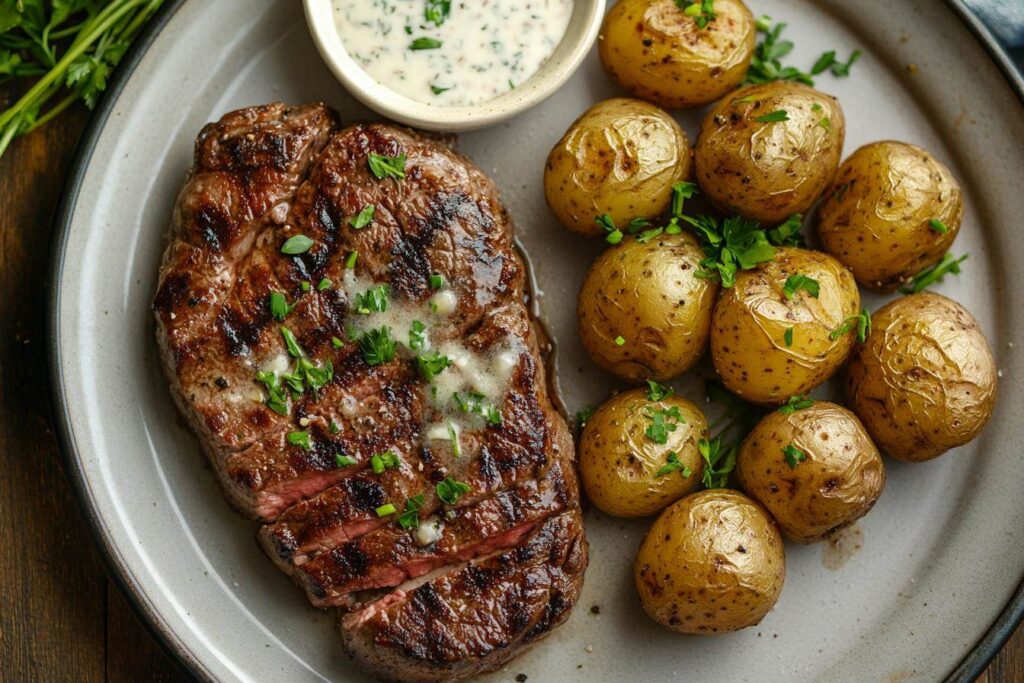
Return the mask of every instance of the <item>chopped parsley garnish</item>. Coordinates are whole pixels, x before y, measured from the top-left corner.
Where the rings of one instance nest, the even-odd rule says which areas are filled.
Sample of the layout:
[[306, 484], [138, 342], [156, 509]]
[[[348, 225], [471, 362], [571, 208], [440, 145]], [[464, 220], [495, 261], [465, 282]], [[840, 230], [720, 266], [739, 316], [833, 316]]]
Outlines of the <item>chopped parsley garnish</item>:
[[656, 479], [679, 470], [684, 478], [689, 478], [692, 473], [691, 469], [685, 464], [680, 461], [677, 453], [673, 451], [668, 454], [667, 459], [667, 463], [663, 466], [654, 474]]
[[371, 366], [383, 365], [393, 360], [396, 350], [396, 342], [391, 338], [390, 329], [387, 325], [382, 327], [365, 331], [359, 339], [359, 348], [365, 362]]
[[613, 220], [609, 214], [605, 213], [597, 217], [594, 221], [607, 233], [605, 238], [607, 243], [614, 245], [619, 244], [623, 238], [623, 232], [617, 228]]
[[438, 49], [443, 45], [442, 41], [428, 37], [419, 37], [412, 41], [409, 46], [409, 49], [416, 51], [421, 50]]
[[386, 312], [388, 309], [388, 298], [390, 293], [390, 289], [389, 285], [385, 283], [374, 287], [361, 294], [357, 294], [355, 298], [355, 308], [356, 312], [362, 315], [367, 315], [374, 313]]
[[311, 238], [303, 234], [299, 234], [291, 237], [284, 242], [281, 248], [281, 253], [289, 255], [297, 255], [305, 253], [313, 246], [314, 242]]
[[923, 270], [914, 277], [909, 285], [901, 288], [900, 292], [907, 294], [919, 293], [934, 284], [941, 283], [946, 275], [950, 274], [957, 275], [961, 273], [960, 264], [968, 258], [969, 254], [956, 258], [947, 252], [939, 262]]
[[802, 233], [803, 223], [803, 216], [800, 214], [794, 214], [789, 217], [780, 225], [767, 231], [767, 236], [770, 243], [777, 246], [787, 246], [802, 247], [805, 243], [804, 237]]
[[620, 335], [621, 336], [617, 336], [614, 340], [614, 343], [618, 346], [623, 346], [626, 342], [625, 338]]
[[756, 117], [755, 121], [765, 123], [781, 122], [790, 120], [786, 110], [776, 110], [767, 114]]
[[794, 327], [790, 327], [785, 330], [784, 335], [784, 342], [787, 348], [792, 346], [793, 342]]
[[814, 405], [815, 400], [809, 397], [802, 395], [794, 395], [789, 398], [785, 404], [778, 408], [778, 412], [787, 415], [795, 413], [796, 411], [806, 409]]
[[310, 439], [310, 435], [308, 431], [292, 431], [287, 434], [286, 439], [289, 444], [299, 446], [308, 451], [311, 447]]
[[308, 281], [304, 281], [301, 283], [301, 287], [302, 291], [307, 293], [311, 290], [311, 286], [309, 282]]
[[349, 223], [352, 228], [358, 230], [364, 228], [372, 222], [375, 214], [375, 205], [371, 204], [364, 207], [354, 218], [350, 219]]
[[792, 300], [798, 291], [802, 289], [808, 293], [812, 298], [818, 298], [820, 293], [819, 284], [816, 280], [802, 274], [797, 273], [788, 277], [783, 286], [783, 292], [786, 298]]
[[329, 360], [324, 363], [322, 367], [317, 367], [308, 357], [289, 328], [282, 325], [280, 331], [285, 342], [289, 355], [296, 359], [296, 365], [290, 373], [283, 374], [282, 378], [293, 394], [300, 394], [307, 388], [312, 392], [315, 398], [318, 391], [333, 379], [333, 366]]
[[289, 328], [281, 325], [280, 331], [285, 342], [287, 350], [292, 357], [297, 358], [301, 358], [305, 356], [304, 352], [299, 345], [296, 338]]
[[780, 61], [791, 52], [794, 46], [792, 42], [787, 40], [780, 40], [781, 33], [786, 27], [786, 23], [780, 23], [771, 28], [769, 17], [764, 16], [757, 20], [757, 29], [765, 34], [764, 38], [757, 44], [746, 78], [747, 83], [761, 84], [781, 80], [790, 80], [800, 82], [810, 86], [815, 85], [810, 75], [792, 66], [783, 66]]
[[453, 423], [449, 422], [447, 425], [447, 430], [453, 454], [456, 458], [461, 457], [461, 449], [459, 435], [458, 431]]
[[331, 338], [331, 343], [334, 348], [339, 349], [344, 346], [344, 342], [339, 338], [335, 336]]
[[356, 465], [358, 461], [353, 457], [341, 454], [335, 455], [335, 464], [337, 468], [341, 468]]
[[795, 469], [799, 463], [805, 461], [808, 455], [790, 443], [782, 449], [784, 456], [786, 462], [791, 469]]
[[833, 49], [822, 54], [813, 66], [811, 70], [811, 75], [818, 75], [829, 69], [835, 77], [845, 77], [849, 75], [850, 68], [861, 56], [860, 50], [854, 50], [846, 62], [839, 61], [836, 57], [836, 53]]
[[574, 422], [577, 430], [582, 430], [593, 415], [596, 409], [594, 406], [587, 406], [575, 414]]
[[698, 444], [698, 449], [705, 463], [701, 481], [707, 489], [722, 488], [727, 485], [729, 476], [735, 467], [738, 444], [723, 446], [723, 439], [720, 435], [710, 439], [699, 439]]
[[451, 8], [451, 0], [427, 0], [424, 12], [424, 21], [431, 22], [440, 27], [449, 16]]
[[723, 287], [729, 288], [735, 284], [736, 273], [740, 270], [747, 270], [774, 258], [776, 250], [769, 242], [765, 231], [761, 229], [758, 223], [736, 216], [724, 220], [721, 224], [713, 217], [702, 215], [695, 218], [686, 216], [682, 218], [694, 228], [706, 256], [700, 263], [702, 269], [697, 272], [698, 277], [720, 280]]
[[318, 291], [324, 291], [328, 289], [333, 285], [330, 279], [324, 276], [319, 282], [317, 286]]
[[659, 236], [665, 232], [665, 228], [657, 227], [643, 232], [636, 237], [637, 242], [644, 244]]
[[415, 320], [411, 323], [411, 327], [409, 333], [409, 348], [413, 350], [422, 350], [426, 344], [426, 334], [425, 336], [426, 325], [420, 321]]
[[370, 152], [368, 156], [368, 164], [371, 172], [378, 179], [392, 178], [401, 179], [405, 179], [405, 172], [406, 156], [404, 153], [397, 156], [386, 156]]
[[272, 372], [259, 372], [257, 375], [257, 380], [265, 385], [267, 393], [267, 397], [265, 405], [273, 411], [281, 415], [289, 415], [287, 391], [282, 385], [276, 374]]
[[656, 443], [662, 445], [666, 444], [668, 439], [668, 432], [672, 432], [676, 431], [678, 424], [685, 424], [685, 420], [682, 416], [677, 405], [670, 408], [653, 410], [650, 408], [645, 408], [644, 415], [652, 421], [645, 431], [645, 435], [650, 439]]
[[471, 492], [471, 487], [464, 483], [453, 479], [447, 476], [443, 481], [437, 484], [435, 488], [438, 498], [448, 505], [453, 505], [465, 494]]
[[698, 191], [698, 186], [693, 183], [683, 181], [674, 183], [672, 187], [671, 213], [673, 217], [681, 217], [685, 200], [693, 197]]
[[349, 253], [346, 259], [345, 264], [345, 269], [354, 269], [356, 263], [358, 258], [358, 251], [354, 251]]
[[453, 88], [454, 86], [443, 87], [435, 85], [431, 85], [430, 87], [433, 94], [438, 95], [443, 93]]
[[701, 29], [705, 29], [711, 21], [715, 20], [716, 16], [713, 6], [715, 0], [676, 0], [677, 6], [684, 10], [685, 15], [694, 19], [696, 25]]
[[452, 362], [450, 358], [436, 351], [420, 355], [416, 358], [419, 371], [422, 377], [429, 382], [450, 366]]
[[940, 220], [936, 219], [932, 219], [928, 222], [930, 228], [936, 232], [940, 234], [946, 234], [949, 232], [949, 228]]
[[648, 388], [648, 399], [652, 401], [660, 401], [673, 395], [675, 390], [670, 386], [663, 385], [653, 380], [647, 380]]
[[408, 530], [419, 528], [419, 513], [424, 501], [424, 494], [419, 494], [409, 498], [406, 502], [405, 509], [398, 519], [398, 523], [403, 529]]
[[375, 508], [375, 511], [378, 517], [385, 517], [397, 513], [397, 509], [394, 504], [388, 503]]
[[371, 470], [376, 474], [382, 473], [387, 469], [395, 469], [401, 464], [401, 460], [394, 451], [389, 450], [378, 454], [373, 455], [370, 459]]
[[452, 399], [460, 410], [466, 413], [481, 415], [490, 425], [500, 425], [502, 421], [501, 415], [497, 408], [491, 405], [484, 403], [485, 397], [484, 395], [474, 391], [464, 393], [456, 392], [452, 395]]
[[829, 338], [833, 341], [850, 332], [856, 330], [858, 342], [864, 343], [871, 332], [871, 318], [868, 310], [865, 307], [860, 314], [852, 316], [846, 319], [834, 330], [830, 333]]
[[434, 290], [438, 290], [445, 287], [446, 283], [445, 278], [441, 274], [435, 273], [430, 275], [428, 280], [430, 288]]
[[269, 295], [269, 306], [271, 314], [277, 321], [283, 321], [288, 314], [294, 309], [294, 305], [289, 305], [286, 297], [282, 292], [272, 291]]

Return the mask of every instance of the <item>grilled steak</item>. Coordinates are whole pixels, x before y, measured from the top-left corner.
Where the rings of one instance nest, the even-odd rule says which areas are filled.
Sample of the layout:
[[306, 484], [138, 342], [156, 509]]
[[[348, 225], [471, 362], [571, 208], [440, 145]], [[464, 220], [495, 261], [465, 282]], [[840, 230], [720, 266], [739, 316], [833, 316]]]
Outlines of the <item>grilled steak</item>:
[[491, 181], [444, 140], [377, 123], [339, 129], [337, 114], [320, 104], [292, 107], [274, 104], [236, 111], [203, 129], [197, 141], [193, 168], [179, 199], [153, 305], [161, 354], [177, 404], [197, 435], [232, 504], [263, 524], [258, 536], [269, 556], [299, 583], [316, 606], [342, 608], [343, 641], [354, 656], [379, 676], [394, 680], [453, 680], [497, 667], [561, 623], [575, 604], [587, 560], [569, 432], [552, 407], [532, 321], [523, 303], [526, 273], [512, 242], [512, 225]]

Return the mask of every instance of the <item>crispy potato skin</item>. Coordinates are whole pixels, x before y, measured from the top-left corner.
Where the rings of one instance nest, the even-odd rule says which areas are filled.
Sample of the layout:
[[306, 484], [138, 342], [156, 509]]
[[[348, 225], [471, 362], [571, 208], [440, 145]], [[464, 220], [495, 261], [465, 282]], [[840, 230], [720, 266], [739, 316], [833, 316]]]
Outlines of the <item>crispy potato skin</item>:
[[761, 505], [739, 492], [725, 489], [710, 489], [693, 494], [675, 503], [661, 514], [643, 539], [634, 566], [635, 581], [644, 609], [652, 619], [672, 630], [693, 634], [713, 634], [733, 631], [757, 624], [773, 607], [781, 593], [785, 576], [785, 559], [782, 539], [776, 524]]
[[[695, 152], [696, 171], [699, 185], [715, 204], [726, 213], [737, 213], [765, 224], [776, 224], [796, 213], [806, 213], [831, 183], [838, 167], [845, 134], [844, 115], [836, 99], [807, 86], [787, 81], [742, 87], [721, 100], [704, 119]], [[756, 120], [779, 110], [787, 112], [787, 121], [767, 122]]]
[[581, 234], [596, 236], [604, 233], [594, 218], [606, 213], [622, 228], [635, 218], [652, 219], [665, 212], [671, 200], [671, 186], [689, 176], [692, 161], [686, 134], [668, 114], [649, 103], [625, 98], [617, 98], [598, 103], [576, 120], [550, 153], [545, 166], [544, 189], [547, 202], [558, 220], [566, 227]]
[[[824, 249], [850, 268], [858, 282], [866, 287], [881, 291], [891, 291], [940, 259], [953, 243], [959, 231], [964, 209], [960, 187], [948, 169], [925, 150], [909, 144], [891, 141], [882, 141], [863, 146], [853, 153], [842, 165], [820, 208], [818, 234]], [[948, 232], [943, 234], [929, 227], [930, 219], [938, 219], [947, 226]]]
[[[707, 421], [698, 406], [674, 394], [660, 401], [649, 401], [646, 389], [634, 389], [615, 396], [600, 407], [586, 424], [580, 441], [579, 460], [582, 481], [589, 499], [604, 512], [621, 517], [639, 517], [653, 514], [699, 487], [703, 470], [703, 459], [697, 447], [699, 439], [708, 437]], [[676, 430], [667, 432], [667, 444], [658, 444], [645, 434], [652, 421], [644, 413], [649, 410], [663, 410], [677, 407], [683, 420], [676, 422]], [[677, 471], [658, 477], [654, 475], [667, 463], [670, 452], [676, 453], [680, 461], [690, 468], [692, 474], [688, 477]]]
[[714, 6], [716, 17], [703, 30], [672, 0], [621, 0], [607, 13], [599, 39], [599, 54], [605, 69], [613, 79], [635, 96], [669, 108], [688, 108], [712, 103], [742, 83], [747, 71], [756, 45], [756, 27], [750, 10], [739, 0], [716, 0]]
[[848, 367], [846, 386], [847, 403], [862, 421], [874, 441], [883, 452], [896, 459], [914, 462], [930, 460], [977, 437], [991, 416], [997, 394], [997, 371], [990, 348], [977, 322], [966, 309], [953, 300], [931, 292], [924, 292], [900, 298], [886, 305], [872, 316], [872, 332], [866, 342], [857, 348]]
[[[640, 383], [647, 379], [664, 381], [680, 374], [694, 365], [704, 352], [710, 332], [711, 312], [719, 286], [711, 280], [695, 277], [704, 254], [693, 235], [684, 233], [676, 235], [662, 235], [644, 244], [633, 238], [628, 238], [619, 245], [608, 249], [591, 266], [580, 292], [577, 310], [580, 339], [593, 361], [604, 369], [629, 382]], [[621, 347], [614, 341], [620, 336], [626, 341]]]
[[[788, 415], [775, 411], [765, 416], [744, 441], [737, 460], [736, 473], [741, 487], [746, 493], [766, 507], [788, 538], [807, 544], [824, 540], [833, 532], [848, 526], [866, 514], [873, 506], [882, 492], [886, 478], [883, 460], [858, 419], [851, 411], [833, 403], [818, 401], [811, 406]], [[791, 469], [784, 456], [783, 449], [791, 444], [804, 453], [807, 458]]]
[[[715, 367], [727, 387], [746, 400], [762, 404], [779, 404], [796, 394], [804, 394], [831, 377], [846, 359], [854, 345], [855, 334], [845, 334], [832, 341], [829, 336], [842, 322], [860, 311], [860, 296], [851, 273], [832, 257], [820, 252], [794, 248], [779, 248], [774, 260], [751, 270], [738, 272], [734, 287], [722, 290], [714, 309], [711, 332], [711, 350]], [[814, 278], [819, 284], [819, 298], [813, 298], [805, 290], [798, 290], [791, 300], [783, 292], [785, 281], [794, 273]], [[786, 346], [785, 337], [788, 328], [793, 328], [792, 345]]]

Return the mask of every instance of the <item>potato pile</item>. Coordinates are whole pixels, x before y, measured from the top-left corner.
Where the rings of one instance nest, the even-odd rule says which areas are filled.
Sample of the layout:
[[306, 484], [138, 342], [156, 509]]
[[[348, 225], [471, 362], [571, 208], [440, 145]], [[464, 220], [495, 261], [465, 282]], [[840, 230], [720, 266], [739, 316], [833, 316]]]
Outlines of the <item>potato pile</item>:
[[[627, 518], [660, 514], [639, 548], [635, 563], [636, 586], [646, 613], [669, 630], [701, 634], [728, 632], [758, 623], [776, 603], [786, 575], [783, 536], [801, 544], [819, 543], [869, 513], [886, 484], [884, 456], [910, 462], [929, 460], [978, 436], [991, 416], [998, 391], [995, 361], [978, 323], [963, 306], [927, 288], [959, 270], [962, 259], [949, 254], [965, 214], [962, 192], [950, 170], [928, 152], [908, 143], [885, 140], [862, 146], [840, 164], [846, 132], [840, 101], [812, 87], [811, 74], [780, 65], [779, 34], [738, 0], [621, 0], [608, 12], [600, 39], [600, 56], [607, 73], [637, 99], [618, 98], [596, 104], [573, 123], [546, 160], [544, 195], [560, 224], [585, 236], [603, 236], [610, 246], [592, 265], [580, 291], [577, 312], [581, 342], [597, 366], [632, 385], [584, 418], [579, 445], [580, 476], [589, 499], [606, 513]], [[709, 424], [701, 409], [664, 384], [692, 368], [709, 350], [731, 421], [723, 427]], [[688, 108], [709, 105], [692, 152], [685, 132], [663, 108]], [[872, 314], [862, 305], [859, 286], [877, 292], [902, 294]], [[844, 389], [840, 404], [809, 395], [841, 371]], [[844, 64], [827, 52], [811, 72], [847, 76], [857, 52]], [[803, 234], [803, 215], [816, 210], [817, 249], [808, 247]], [[692, 216], [687, 206], [697, 194], [714, 211]]]

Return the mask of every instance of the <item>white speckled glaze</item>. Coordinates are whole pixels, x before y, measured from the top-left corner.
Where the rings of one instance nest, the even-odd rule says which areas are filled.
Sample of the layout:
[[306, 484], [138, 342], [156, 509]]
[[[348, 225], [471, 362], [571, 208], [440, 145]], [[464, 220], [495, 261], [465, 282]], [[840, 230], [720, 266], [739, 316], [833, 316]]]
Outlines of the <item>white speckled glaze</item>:
[[[889, 482], [877, 506], [848, 536], [849, 548], [789, 546], [786, 588], [775, 610], [757, 628], [718, 638], [681, 637], [660, 629], [645, 617], [634, 595], [630, 563], [647, 521], [617, 521], [591, 511], [586, 516], [593, 554], [582, 600], [569, 622], [536, 648], [486, 680], [509, 681], [521, 671], [532, 681], [930, 681], [945, 677], [989, 628], [1024, 576], [1024, 468], [1019, 464], [1024, 386], [1017, 378], [1024, 320], [1016, 298], [1024, 288], [1024, 246], [1018, 230], [1024, 211], [1024, 111], [1004, 77], [955, 14], [938, 0], [751, 0], [752, 10], [789, 22], [794, 64], [809, 65], [824, 49], [866, 50], [849, 79], [821, 78], [819, 87], [840, 97], [848, 123], [846, 153], [871, 140], [893, 138], [919, 144], [947, 163], [962, 182], [968, 211], [955, 250], [972, 252], [962, 275], [937, 288], [973, 310], [991, 341], [1003, 378], [995, 418], [978, 441], [932, 462], [914, 465], [889, 462]], [[147, 617], [198, 676], [221, 681], [361, 681], [367, 678], [343, 655], [332, 616], [309, 607], [300, 591], [261, 554], [252, 524], [228, 508], [190, 433], [177, 418], [159, 365], [148, 308], [172, 210], [199, 127], [232, 108], [278, 99], [296, 102], [323, 98], [350, 120], [372, 117], [344, 91], [318, 56], [297, 3], [286, 0], [187, 0], [169, 19], [114, 102], [68, 205], [66, 238], [55, 258], [54, 356], [57, 397], [73, 474], [108, 553]], [[575, 336], [575, 296], [587, 266], [602, 247], [558, 227], [544, 204], [541, 183], [543, 159], [571, 121], [593, 102], [618, 93], [591, 53], [580, 70], [547, 101], [510, 122], [462, 137], [461, 147], [496, 179], [536, 269], [545, 317], [559, 343], [560, 385], [570, 410], [599, 400], [615, 385], [586, 359]], [[683, 395], [700, 398], [699, 376], [676, 383]], [[693, 137], [699, 113], [679, 117]]]

